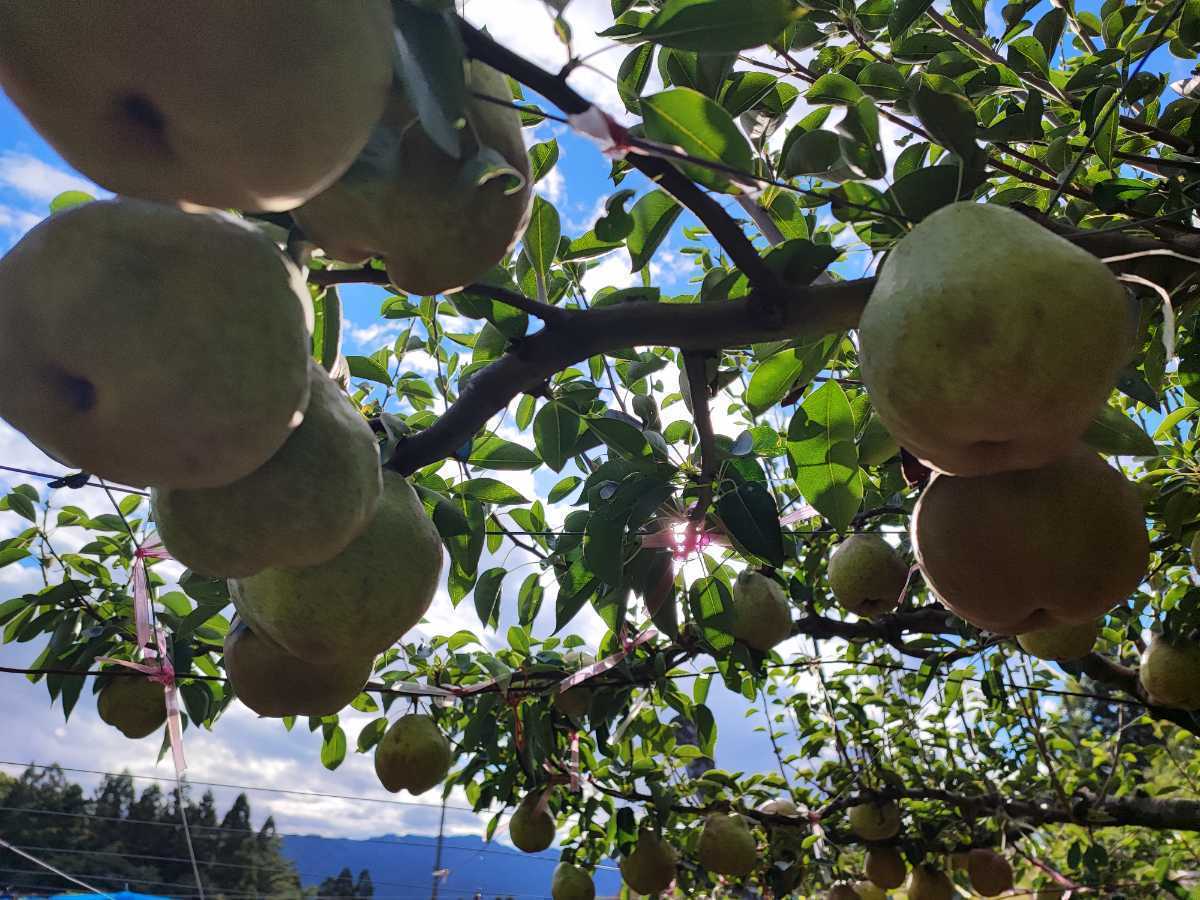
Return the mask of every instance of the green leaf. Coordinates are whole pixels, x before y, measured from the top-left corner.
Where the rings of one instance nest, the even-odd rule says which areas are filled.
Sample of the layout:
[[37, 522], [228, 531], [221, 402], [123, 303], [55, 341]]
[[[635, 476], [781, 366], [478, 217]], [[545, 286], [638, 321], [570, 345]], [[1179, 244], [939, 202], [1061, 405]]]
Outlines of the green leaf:
[[461, 494], [474, 500], [498, 505], [523, 504], [529, 502], [522, 495], [505, 482], [489, 478], [474, 478], [456, 485], [456, 490]]
[[818, 78], [804, 95], [806, 100], [811, 103], [850, 104], [857, 103], [863, 96], [863, 91], [856, 83], [846, 76], [836, 73], [826, 73]]
[[631, 259], [631, 271], [638, 272], [646, 266], [667, 236], [682, 210], [678, 203], [663, 190], [655, 190], [641, 197], [630, 211], [635, 224], [626, 241]]
[[641, 30], [644, 37], [662, 46], [708, 53], [733, 52], [767, 44], [776, 38], [802, 11], [789, 0], [668, 0]]
[[528, 150], [531, 169], [531, 180], [536, 183], [548, 174], [553, 169], [559, 158], [559, 148], [556, 139], [550, 140], [532, 145]]
[[971, 159], [976, 149], [977, 122], [975, 112], [969, 101], [960, 94], [941, 89], [955, 85], [949, 79], [926, 76], [912, 98], [912, 107], [921, 123], [939, 144], [957, 154], [964, 159]]
[[1159, 452], [1154, 442], [1137, 423], [1113, 407], [1106, 405], [1093, 419], [1083, 437], [1084, 441], [1095, 450], [1106, 455], [1121, 455], [1145, 457], [1157, 456]]
[[618, 71], [618, 93], [629, 112], [637, 113], [639, 98], [649, 78], [655, 47], [648, 43], [635, 48], [623, 59]]
[[847, 109], [845, 117], [835, 128], [839, 136], [839, 142], [842, 158], [854, 175], [860, 178], [873, 179], [881, 178], [886, 172], [887, 164], [883, 149], [879, 123], [879, 116], [873, 100], [865, 97]]
[[895, 0], [891, 13], [888, 19], [888, 32], [894, 38], [900, 36], [915, 22], [920, 18], [932, 4], [933, 0]]
[[548, 502], [553, 504], [559, 502], [569, 495], [582, 483], [582, 479], [577, 476], [567, 476], [554, 485], [548, 495]]
[[452, 10], [435, 11], [401, 0], [394, 0], [392, 6], [395, 24], [394, 34], [398, 49], [395, 58], [400, 84], [419, 118], [420, 126], [439, 149], [456, 160], [461, 156], [461, 129], [465, 119], [467, 92], [462, 46], [458, 31], [451, 16]]
[[524, 251], [534, 270], [545, 284], [557, 253], [561, 236], [561, 228], [559, 215], [553, 205], [537, 194], [534, 199], [530, 219], [523, 238]]
[[951, 0], [951, 8], [960, 21], [969, 29], [980, 33], [986, 29], [986, 20], [984, 8], [984, 0]]
[[1082, 103], [1081, 112], [1086, 127], [1085, 132], [1092, 142], [1093, 149], [1107, 167], [1112, 168], [1118, 134], [1119, 120], [1119, 90], [1109, 85], [1103, 85], [1090, 93]]
[[372, 357], [351, 355], [346, 357], [351, 377], [365, 379], [388, 386], [392, 385], [392, 379], [386, 368]]
[[721, 104], [731, 116], [738, 116], [752, 108], [772, 91], [778, 82], [777, 76], [763, 72], [753, 72], [739, 71], [732, 74], [721, 93], [719, 100]]
[[909, 93], [908, 83], [898, 68], [893, 64], [881, 62], [874, 62], [862, 67], [855, 82], [867, 94], [877, 99], [889, 101], [905, 97]]
[[1018, 73], [1031, 69], [1043, 76], [1048, 75], [1048, 61], [1047, 54], [1042, 44], [1036, 37], [1029, 35], [1023, 35], [1012, 40], [1008, 46], [1008, 63]]
[[611, 517], [602, 513], [596, 513], [589, 517], [585, 530], [584, 551], [584, 559], [592, 572], [608, 585], [616, 587], [621, 584], [624, 565], [624, 555], [623, 550], [626, 520], [623, 516]]
[[[689, 156], [722, 163], [739, 171], [750, 173], [753, 163], [751, 146], [729, 114], [717, 103], [703, 94], [690, 88], [679, 87], [643, 98], [640, 104], [647, 136], [656, 141], [681, 147]], [[720, 191], [728, 185], [730, 179], [722, 173], [698, 166], [683, 164], [683, 168], [695, 181]]]
[[649, 445], [641, 429], [637, 426], [624, 420], [607, 416], [591, 416], [583, 420], [587, 427], [611, 449], [621, 456], [628, 458], [636, 458], [649, 454]]
[[845, 392], [837, 382], [829, 381], [809, 395], [793, 417], [788, 429], [788, 451], [798, 487], [805, 499], [837, 529], [847, 528], [863, 499], [864, 486], [854, 442], [855, 432], [852, 409]]
[[521, 626], [527, 627], [531, 625], [540, 610], [544, 596], [544, 590], [541, 585], [539, 573], [534, 572], [525, 577], [518, 594], [518, 620]]
[[605, 214], [596, 222], [594, 230], [598, 240], [618, 243], [626, 238], [634, 228], [634, 222], [632, 216], [624, 208], [624, 204], [636, 194], [632, 189], [622, 189], [607, 199], [605, 205]]
[[552, 401], [542, 406], [534, 419], [533, 428], [534, 439], [537, 450], [543, 461], [556, 472], [560, 472], [572, 456], [582, 429], [582, 419], [578, 414], [564, 404], [556, 401]]
[[8, 494], [6, 498], [9, 509], [30, 521], [36, 523], [37, 519], [36, 511], [34, 506], [30, 499], [22, 493], [14, 490]]
[[0, 551], [0, 569], [12, 563], [31, 556], [29, 551], [23, 548], [17, 547], [8, 547]]
[[474, 589], [474, 603], [477, 614], [483, 626], [495, 628], [498, 623], [501, 584], [506, 574], [506, 569], [495, 567], [484, 571], [479, 577]]
[[774, 566], [782, 566], [784, 562], [784, 550], [777, 505], [769, 490], [759, 481], [743, 481], [733, 490], [723, 493], [716, 503], [717, 512], [730, 535], [744, 548]]
[[821, 371], [839, 340], [827, 338], [817, 342], [799, 347], [786, 349], [764, 360], [754, 371], [744, 396], [745, 401], [754, 415], [759, 415], [772, 407], [797, 387], [802, 387]]
[[388, 721], [385, 715], [371, 720], [359, 733], [356, 744], [359, 753], [366, 753], [376, 746], [386, 732], [388, 725]]
[[320, 751], [320, 759], [323, 766], [330, 770], [336, 770], [344, 760], [347, 748], [345, 733], [339, 725], [334, 727], [325, 738]]
[[543, 462], [534, 452], [523, 446], [503, 439], [495, 435], [490, 435], [475, 442], [467, 462], [472, 465], [487, 469], [498, 470], [520, 470], [537, 468]]

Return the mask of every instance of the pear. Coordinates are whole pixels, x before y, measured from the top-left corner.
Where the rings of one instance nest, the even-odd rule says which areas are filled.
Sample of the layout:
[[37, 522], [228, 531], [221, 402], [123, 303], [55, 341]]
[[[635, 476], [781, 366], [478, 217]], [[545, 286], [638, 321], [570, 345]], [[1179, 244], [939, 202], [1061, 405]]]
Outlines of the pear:
[[897, 849], [890, 847], [875, 847], [868, 850], [865, 859], [864, 871], [869, 881], [883, 889], [895, 889], [904, 884], [907, 874], [907, 868], [903, 857]]
[[678, 856], [674, 848], [660, 838], [650, 828], [643, 828], [640, 832], [633, 851], [621, 860], [619, 866], [623, 880], [631, 889], [642, 895], [653, 895], [667, 890], [675, 879], [677, 874]]
[[[555, 691], [552, 702], [557, 709], [574, 721], [579, 721], [586, 715], [590, 707], [592, 696], [591, 689], [582, 684], [562, 692]], [[595, 657], [586, 651], [572, 650], [563, 655], [564, 662], [569, 670], [577, 671], [595, 663]]]
[[913, 870], [908, 889], [908, 900], [954, 900], [957, 894], [952, 883], [945, 873], [929, 866], [921, 865]]
[[791, 635], [792, 624], [791, 608], [783, 588], [774, 580], [757, 572], [746, 570], [739, 574], [734, 584], [732, 610], [733, 620], [730, 631], [734, 637], [759, 652], [766, 653]]
[[190, 3], [165, 16], [158, 0], [106, 0], [102, 4], [69, 0], [0, 1], [0, 84], [34, 126], [72, 166], [113, 192], [160, 200], [186, 200], [207, 206], [265, 210], [290, 209], [335, 181], [355, 159], [384, 109], [392, 80], [392, 18], [387, 0], [341, 0], [337, 3], [255, 0], [251, 3]]
[[926, 487], [915, 509], [911, 540], [925, 580], [944, 605], [976, 627], [1001, 634], [1016, 634], [1058, 625], [1091, 622], [1131, 595], [1144, 577], [1150, 555], [1145, 520], [1138, 494], [1124, 476], [1089, 449], [1080, 446], [1074, 453], [1040, 469], [970, 478], [937, 476]]
[[826, 900], [861, 900], [861, 895], [857, 892], [852, 884], [848, 882], [841, 882], [832, 886], [826, 895]]
[[933, 469], [960, 476], [1039, 467], [1069, 454], [1114, 387], [1118, 373], [1131, 356], [1134, 320], [1126, 290], [1102, 261], [1017, 212], [1001, 206], [966, 202], [944, 207], [923, 220], [896, 245], [882, 267], [859, 326], [861, 372], [874, 409], [895, 439]]
[[709, 871], [718, 874], [737, 877], [746, 876], [755, 869], [758, 860], [757, 843], [753, 834], [746, 826], [741, 816], [736, 814], [713, 813], [707, 816], [699, 840], [697, 858], [700, 865]]
[[1200, 646], [1190, 642], [1171, 642], [1159, 635], [1154, 635], [1142, 654], [1138, 672], [1141, 685], [1153, 703], [1186, 710], [1200, 710]]
[[1082, 658], [1090, 653], [1099, 635], [1101, 626], [1100, 619], [1082, 623], [1059, 625], [1024, 633], [1017, 636], [1018, 645], [1027, 653], [1038, 658], [1046, 660], [1068, 661]]
[[867, 841], [883, 841], [894, 837], [900, 832], [901, 816], [900, 808], [894, 802], [886, 801], [877, 803], [864, 803], [850, 808], [848, 815], [851, 830], [861, 839]]
[[163, 686], [144, 677], [116, 676], [100, 691], [97, 703], [98, 712], [102, 720], [120, 730], [127, 738], [140, 739], [149, 736], [166, 722], [166, 708]]
[[376, 748], [374, 759], [375, 771], [384, 787], [394, 793], [405, 790], [414, 795], [420, 794], [442, 783], [446, 778], [452, 759], [452, 750], [448, 740], [430, 716], [419, 714], [410, 714], [401, 717], [390, 726]]
[[326, 664], [352, 657], [366, 657], [385, 651], [420, 620], [431, 603], [439, 581], [443, 553], [438, 533], [410, 484], [401, 475], [385, 470], [383, 477], [384, 488], [375, 515], [367, 529], [337, 556], [321, 565], [303, 568], [270, 568], [249, 577], [229, 581], [231, 595], [240, 614], [254, 630], [266, 635], [290, 653], [305, 660]]
[[967, 868], [969, 880], [973, 890], [985, 897], [993, 897], [1013, 889], [1014, 877], [1011, 865], [1003, 856], [989, 849], [977, 848], [969, 851]]
[[554, 870], [551, 886], [551, 892], [552, 900], [595, 900], [595, 887], [592, 877], [584, 870], [570, 863], [564, 861], [559, 863]]
[[900, 603], [908, 577], [908, 567], [894, 548], [879, 534], [854, 534], [839, 544], [831, 555], [828, 566], [828, 577], [830, 588], [840, 605], [847, 610], [861, 616], [871, 618], [893, 610]]
[[333, 380], [316, 362], [309, 360], [310, 399], [301, 424], [267, 463], [246, 477], [223, 487], [194, 490], [153, 489], [152, 506], [160, 537], [175, 559], [196, 571], [214, 576], [245, 577], [270, 566], [313, 566], [330, 560], [362, 532], [373, 517], [382, 487], [378, 446], [371, 428]]
[[224, 641], [224, 667], [239, 701], [261, 716], [269, 717], [334, 715], [361, 694], [373, 668], [373, 657], [354, 657], [328, 665], [319, 665], [296, 658], [265, 637], [254, 632], [237, 617]]
[[869, 881], [859, 881], [854, 884], [853, 888], [857, 896], [861, 900], [887, 900], [886, 892], [875, 884]]
[[[432, 295], [474, 282], [504, 258], [526, 227], [533, 190], [530, 165], [523, 141], [519, 115], [515, 110], [476, 98], [468, 100], [462, 159], [454, 159], [442, 152], [425, 133], [402, 91], [397, 90], [386, 114], [359, 159], [338, 183], [292, 213], [305, 234], [334, 258], [354, 262], [373, 256], [383, 256], [393, 285], [414, 294]], [[505, 76], [476, 60], [468, 66], [469, 91], [503, 100], [511, 99], [511, 91]], [[484, 152], [500, 169], [489, 171], [475, 155]]]
[[31, 230], [0, 262], [0, 415], [40, 446], [71, 465], [124, 484], [195, 488], [216, 487], [242, 478], [266, 462], [290, 436], [307, 404], [310, 300], [300, 273], [267, 237], [247, 223], [220, 213], [189, 214], [165, 205], [120, 199], [91, 202], [57, 213]]
[[528, 853], [535, 853], [545, 850], [553, 843], [556, 833], [556, 825], [554, 817], [545, 806], [539, 809], [542, 793], [538, 791], [527, 794], [514, 812], [509, 823], [509, 831], [513, 844], [522, 851]]

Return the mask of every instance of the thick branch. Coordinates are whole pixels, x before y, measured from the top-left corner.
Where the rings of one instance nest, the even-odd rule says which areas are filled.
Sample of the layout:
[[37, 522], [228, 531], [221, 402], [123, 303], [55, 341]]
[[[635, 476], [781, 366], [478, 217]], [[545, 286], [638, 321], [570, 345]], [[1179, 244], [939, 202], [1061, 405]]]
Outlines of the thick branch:
[[795, 289], [785, 305], [769, 314], [750, 297], [721, 303], [689, 304], [647, 303], [625, 304], [585, 311], [563, 310], [562, 320], [522, 341], [516, 349], [475, 374], [457, 400], [435, 424], [401, 442], [387, 466], [406, 475], [445, 458], [468, 441], [518, 394], [532, 390], [552, 375], [590, 357], [636, 346], [673, 346], [685, 350], [713, 350], [784, 338], [815, 337], [855, 327], [874, 281], [863, 279]]
[[1115, 689], [1136, 700], [1146, 703], [1146, 713], [1155, 718], [1169, 721], [1181, 728], [1194, 734], [1200, 734], [1200, 725], [1193, 714], [1187, 711], [1151, 704], [1139, 681], [1137, 669], [1124, 666], [1100, 654], [1092, 653], [1077, 663], [1079, 671], [1101, 684]]

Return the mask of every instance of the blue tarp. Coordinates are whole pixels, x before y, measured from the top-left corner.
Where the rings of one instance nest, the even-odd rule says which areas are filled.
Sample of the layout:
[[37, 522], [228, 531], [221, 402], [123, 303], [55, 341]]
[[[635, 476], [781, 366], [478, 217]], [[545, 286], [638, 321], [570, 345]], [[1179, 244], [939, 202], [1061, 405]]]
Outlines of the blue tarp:
[[[127, 891], [109, 891], [105, 894], [115, 900], [170, 900], [170, 898], [162, 895], [151, 895]], [[49, 900], [86, 900], [95, 900], [99, 895], [92, 893], [73, 893], [53, 895]]]

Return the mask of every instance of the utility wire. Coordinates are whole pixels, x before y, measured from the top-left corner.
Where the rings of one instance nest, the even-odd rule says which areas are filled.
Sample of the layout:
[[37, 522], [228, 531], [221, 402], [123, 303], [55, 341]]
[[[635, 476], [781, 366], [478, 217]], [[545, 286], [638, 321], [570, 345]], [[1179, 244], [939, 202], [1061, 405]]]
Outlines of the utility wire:
[[3, 847], [32, 862], [43, 869], [50, 871], [68, 881], [86, 889], [90, 892], [112, 900], [111, 895], [73, 876], [66, 873], [52, 865], [25, 851], [16, 847], [0, 838], [0, 847]]

